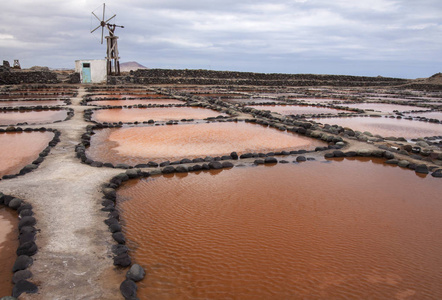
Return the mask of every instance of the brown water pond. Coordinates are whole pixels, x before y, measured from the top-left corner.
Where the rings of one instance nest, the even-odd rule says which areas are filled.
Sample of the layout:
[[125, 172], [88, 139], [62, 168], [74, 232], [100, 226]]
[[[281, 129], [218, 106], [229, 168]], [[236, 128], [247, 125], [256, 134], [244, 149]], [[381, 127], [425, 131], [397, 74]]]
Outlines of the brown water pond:
[[417, 177], [414, 172], [381, 164], [356, 160], [329, 163], [313, 162], [265, 167], [249, 167], [213, 172], [193, 173], [128, 181], [118, 192], [117, 202], [132, 258], [146, 269], [147, 276], [138, 286], [138, 296], [142, 299], [428, 299], [442, 299], [442, 259], [440, 252], [442, 245], [442, 208], [440, 179]]
[[68, 111], [60, 109], [61, 110], [36, 110], [28, 111], [30, 110], [18, 111], [0, 111], [0, 125], [13, 125], [26, 122], [29, 124], [41, 124], [52, 123], [56, 121], [62, 121], [66, 119]]
[[18, 234], [18, 220], [16, 212], [6, 208], [4, 206], [0, 206], [0, 296], [11, 295], [13, 286], [12, 283], [12, 271], [13, 265], [16, 259], [16, 251], [18, 246], [18, 242], [17, 238]]
[[344, 117], [340, 118], [323, 118], [315, 119], [313, 120], [324, 124], [337, 125], [344, 127], [348, 127], [354, 130], [365, 132], [366, 131], [386, 137], [392, 136], [396, 137], [415, 138], [429, 136], [437, 136], [442, 134], [442, 126], [439, 124], [435, 124], [424, 122], [392, 118], [376, 117]]
[[364, 110], [369, 109], [373, 110], [387, 113], [391, 113], [396, 110], [400, 112], [406, 111], [419, 110], [425, 110], [425, 108], [415, 107], [417, 106], [401, 105], [390, 104], [374, 103], [359, 103], [355, 104], [342, 104], [342, 106], [346, 106], [346, 107], [362, 109]]
[[52, 132], [21, 132], [19, 133], [13, 132], [11, 133], [0, 133], [0, 177], [6, 175], [17, 174], [22, 168], [36, 159], [41, 151], [48, 146], [48, 144], [52, 139], [54, 135]]
[[65, 102], [62, 100], [41, 100], [31, 101], [33, 100], [25, 101], [16, 100], [14, 101], [0, 101], [0, 107], [10, 107], [31, 106], [48, 106], [65, 105]]
[[100, 122], [124, 122], [147, 121], [151, 119], [157, 121], [177, 120], [186, 119], [204, 119], [209, 117], [226, 116], [226, 114], [211, 110], [197, 107], [172, 107], [168, 108], [133, 108], [129, 109], [125, 108], [111, 109], [106, 109], [95, 111], [93, 115], [93, 120]]
[[345, 113], [353, 113], [349, 111], [335, 109], [331, 108], [313, 106], [303, 105], [255, 105], [253, 106], [247, 106], [260, 110], [269, 110], [273, 112], [279, 113], [283, 115], [292, 115], [315, 114], [336, 114], [344, 112]]
[[162, 105], [177, 104], [185, 104], [185, 102], [175, 99], [164, 98], [160, 98], [158, 99], [149, 99], [127, 100], [110, 100], [92, 101], [88, 102], [88, 105], [107, 106], [126, 106], [141, 105], [158, 104]]
[[176, 160], [186, 158], [190, 159], [211, 156], [217, 156], [228, 155], [235, 150], [239, 154], [250, 152], [263, 152], [306, 149], [311, 150], [318, 146], [327, 146], [323, 142], [294, 134], [254, 124], [239, 122], [241, 123], [228, 122], [222, 123], [187, 124], [168, 126], [128, 127], [97, 130], [91, 139], [91, 145], [87, 151], [88, 157], [96, 161], [127, 164], [134, 165], [151, 161], [161, 162], [167, 160]]

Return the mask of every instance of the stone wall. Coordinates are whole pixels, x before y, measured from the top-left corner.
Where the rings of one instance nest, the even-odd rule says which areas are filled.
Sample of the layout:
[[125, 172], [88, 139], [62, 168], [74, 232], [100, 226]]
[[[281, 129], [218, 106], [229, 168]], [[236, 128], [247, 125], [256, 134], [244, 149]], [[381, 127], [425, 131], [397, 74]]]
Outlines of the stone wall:
[[12, 70], [3, 66], [0, 70], [0, 85], [24, 84], [35, 83], [40, 83], [49, 84], [60, 83], [57, 79], [56, 73], [48, 71], [34, 71]]
[[405, 79], [381, 77], [348, 76], [344, 75], [325, 75], [303, 74], [258, 73], [244, 72], [197, 70], [147, 69], [142, 69], [130, 72], [130, 76], [108, 77], [108, 84], [123, 84], [127, 83], [144, 84], [179, 84], [212, 85], [249, 85], [272, 86], [369, 86], [391, 86], [407, 84], [409, 80]]

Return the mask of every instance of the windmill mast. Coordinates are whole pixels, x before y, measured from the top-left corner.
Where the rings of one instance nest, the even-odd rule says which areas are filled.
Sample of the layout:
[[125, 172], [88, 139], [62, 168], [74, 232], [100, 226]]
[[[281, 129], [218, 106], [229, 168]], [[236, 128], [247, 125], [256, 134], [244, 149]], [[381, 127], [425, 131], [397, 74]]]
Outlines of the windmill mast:
[[101, 27], [102, 29], [101, 40], [101, 44], [103, 44], [104, 29], [107, 28], [109, 35], [105, 37], [107, 44], [107, 53], [106, 57], [107, 63], [107, 75], [114, 75], [119, 76], [120, 74], [119, 54], [118, 49], [118, 36], [115, 35], [115, 30], [117, 27], [124, 28], [124, 26], [108, 23], [117, 15], [115, 14], [105, 21], [105, 3], [103, 3], [103, 16], [101, 20], [93, 11], [92, 14], [100, 23], [96, 28], [91, 31], [92, 33]]

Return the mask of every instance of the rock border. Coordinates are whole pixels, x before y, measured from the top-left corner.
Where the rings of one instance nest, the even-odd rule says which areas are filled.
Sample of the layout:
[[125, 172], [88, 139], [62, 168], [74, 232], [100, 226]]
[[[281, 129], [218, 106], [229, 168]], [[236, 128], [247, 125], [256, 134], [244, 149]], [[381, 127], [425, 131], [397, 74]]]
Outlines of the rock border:
[[384, 149], [374, 150], [363, 149], [356, 151], [347, 151], [345, 152], [337, 150], [325, 154], [324, 158], [328, 159], [335, 158], [363, 157], [383, 158], [387, 160], [383, 164], [395, 165], [403, 168], [407, 168], [416, 172], [417, 173], [426, 175], [431, 172], [431, 176], [437, 178], [442, 178], [442, 167], [434, 166], [429, 166], [426, 164], [416, 164], [404, 159], [401, 160], [396, 158], [395, 157], [394, 153]]
[[44, 161], [45, 157], [49, 154], [51, 149], [57, 145], [60, 141], [60, 137], [61, 133], [59, 130], [50, 128], [46, 129], [45, 127], [37, 128], [27, 128], [23, 129], [20, 127], [9, 127], [5, 129], [0, 128], [0, 134], [14, 132], [20, 133], [25, 132], [53, 132], [54, 136], [50, 142], [49, 142], [47, 147], [39, 153], [38, 157], [32, 163], [27, 165], [20, 170], [19, 173], [13, 174], [8, 174], [3, 176], [0, 180], [10, 179], [18, 177], [26, 174], [38, 168], [39, 165]]
[[0, 192], [0, 204], [17, 211], [19, 220], [18, 226], [19, 236], [18, 235], [19, 245], [16, 252], [17, 257], [11, 271], [13, 272], [12, 281], [14, 285], [12, 293], [12, 297], [17, 298], [23, 293], [38, 293], [38, 286], [28, 280], [32, 278], [32, 274], [28, 268], [33, 264], [33, 260], [32, 256], [36, 254], [38, 250], [38, 248], [35, 242], [36, 235], [39, 230], [35, 228], [37, 222], [32, 209], [32, 205], [27, 203], [23, 200], [9, 195], [5, 195]]

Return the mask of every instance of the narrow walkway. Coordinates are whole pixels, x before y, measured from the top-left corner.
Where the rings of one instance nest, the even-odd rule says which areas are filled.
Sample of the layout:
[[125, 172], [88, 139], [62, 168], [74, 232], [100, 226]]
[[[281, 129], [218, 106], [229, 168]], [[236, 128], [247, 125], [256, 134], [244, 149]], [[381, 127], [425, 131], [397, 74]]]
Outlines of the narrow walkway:
[[39, 287], [39, 293], [35, 295], [24, 295], [23, 299], [122, 299], [118, 286], [124, 279], [124, 272], [114, 268], [110, 245], [114, 243], [106, 226], [103, 222], [107, 214], [101, 211], [101, 185], [122, 171], [105, 168], [96, 168], [82, 164], [75, 156], [75, 149], [88, 123], [83, 120], [84, 107], [79, 104], [86, 91], [81, 87], [77, 97], [72, 99], [72, 107], [76, 115], [69, 121], [48, 125], [44, 127], [61, 130], [61, 141], [51, 152], [38, 169], [24, 176], [20, 176], [14, 179], [0, 181], [0, 191], [23, 199], [33, 205], [39, 231], [36, 242], [40, 250], [34, 257], [34, 264], [30, 269], [33, 274], [33, 280]]

